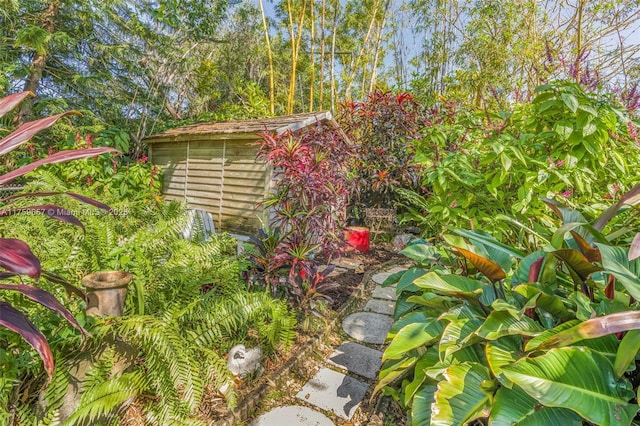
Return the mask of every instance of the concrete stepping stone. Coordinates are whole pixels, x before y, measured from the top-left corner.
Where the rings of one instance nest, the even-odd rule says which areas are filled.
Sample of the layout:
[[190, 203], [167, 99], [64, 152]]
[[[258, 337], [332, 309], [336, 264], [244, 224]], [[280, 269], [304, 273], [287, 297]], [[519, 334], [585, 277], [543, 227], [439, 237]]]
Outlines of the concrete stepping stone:
[[399, 272], [404, 271], [408, 268], [399, 267], [395, 267], [391, 269], [390, 270], [379, 273], [376, 274], [372, 276], [372, 279], [375, 283], [380, 284], [384, 283], [384, 282], [387, 278], [393, 274]]
[[327, 368], [321, 368], [315, 376], [306, 383], [296, 397], [324, 410], [329, 411], [342, 418], [348, 420], [352, 417], [367, 391], [368, 384], [353, 378]]
[[363, 310], [366, 312], [373, 312], [386, 315], [393, 316], [395, 306], [395, 302], [391, 301], [387, 301], [376, 299], [372, 299], [368, 301]]
[[382, 364], [381, 358], [383, 352], [352, 342], [344, 342], [335, 350], [328, 360], [330, 364], [344, 368], [350, 372], [369, 379], [375, 379]]
[[386, 315], [370, 312], [357, 312], [346, 317], [343, 321], [342, 326], [344, 330], [348, 335], [357, 340], [362, 342], [376, 344], [383, 344], [390, 329], [393, 324], [393, 319]]
[[361, 265], [361, 262], [357, 260], [348, 258], [338, 258], [340, 259], [335, 259], [331, 261], [331, 265], [332, 264], [338, 267], [348, 269], [354, 270], [358, 269]]
[[278, 407], [265, 414], [262, 415], [252, 422], [250, 426], [281, 426], [285, 425], [290, 426], [334, 426], [333, 422], [323, 414], [307, 407], [301, 406], [286, 406], [282, 407]]
[[384, 288], [379, 285], [375, 287], [375, 288], [372, 294], [373, 299], [378, 299], [390, 301], [397, 301], [397, 296], [395, 287], [386, 287]]

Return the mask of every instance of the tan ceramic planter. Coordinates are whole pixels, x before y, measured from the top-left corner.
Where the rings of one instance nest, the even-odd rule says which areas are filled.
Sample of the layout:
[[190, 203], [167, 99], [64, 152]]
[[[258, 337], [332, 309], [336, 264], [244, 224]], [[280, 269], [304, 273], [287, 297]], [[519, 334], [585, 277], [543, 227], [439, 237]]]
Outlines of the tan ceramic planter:
[[85, 276], [82, 280], [82, 284], [87, 290], [87, 307], [86, 314], [90, 316], [120, 316], [123, 312], [127, 289], [127, 286], [132, 278], [132, 274], [121, 271], [104, 271], [95, 273]]

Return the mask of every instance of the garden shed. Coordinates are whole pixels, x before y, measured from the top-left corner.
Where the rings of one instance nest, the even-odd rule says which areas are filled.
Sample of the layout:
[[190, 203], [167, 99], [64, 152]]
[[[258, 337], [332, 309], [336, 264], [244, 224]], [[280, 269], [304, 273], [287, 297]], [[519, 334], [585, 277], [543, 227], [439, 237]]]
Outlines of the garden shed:
[[166, 199], [186, 202], [189, 208], [207, 211], [212, 214], [216, 231], [247, 235], [255, 234], [260, 225], [260, 220], [268, 221], [268, 212], [266, 208], [256, 208], [257, 203], [265, 199], [272, 187], [272, 171], [265, 163], [256, 159], [260, 134], [265, 131], [277, 134], [301, 131], [310, 126], [321, 125], [328, 131], [339, 132], [342, 137], [346, 137], [329, 111], [252, 120], [200, 123], [173, 129], [147, 137], [144, 141], [148, 144], [151, 161], [162, 168], [163, 180], [162, 192]]

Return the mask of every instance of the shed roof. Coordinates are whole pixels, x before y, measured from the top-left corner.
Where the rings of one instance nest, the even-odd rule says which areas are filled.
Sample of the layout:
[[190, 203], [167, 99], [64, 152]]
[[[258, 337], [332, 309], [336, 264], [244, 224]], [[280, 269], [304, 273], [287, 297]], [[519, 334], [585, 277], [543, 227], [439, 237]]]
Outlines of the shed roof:
[[280, 134], [290, 131], [295, 131], [312, 125], [319, 121], [326, 124], [342, 133], [342, 131], [330, 112], [323, 112], [305, 113], [286, 116], [247, 120], [238, 120], [232, 121], [199, 123], [172, 129], [145, 138], [146, 143], [165, 142], [184, 140], [187, 135], [206, 135], [213, 139], [233, 139], [245, 137], [252, 137], [264, 131]]

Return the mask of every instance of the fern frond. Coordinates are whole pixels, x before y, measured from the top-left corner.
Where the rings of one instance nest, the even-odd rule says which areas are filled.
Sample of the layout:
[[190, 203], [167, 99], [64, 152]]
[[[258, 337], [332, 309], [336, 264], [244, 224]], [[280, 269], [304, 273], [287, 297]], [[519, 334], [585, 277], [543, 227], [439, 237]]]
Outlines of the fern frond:
[[64, 422], [63, 426], [87, 425], [102, 424], [117, 424], [117, 414], [125, 405], [143, 392], [145, 388], [145, 380], [143, 375], [138, 371], [133, 371], [111, 379], [103, 383], [94, 386], [82, 395], [79, 406]]

